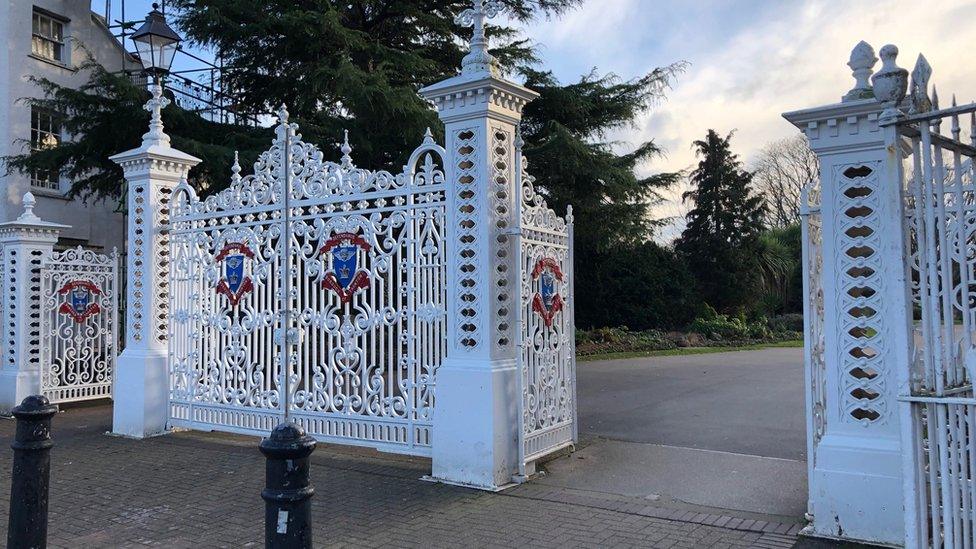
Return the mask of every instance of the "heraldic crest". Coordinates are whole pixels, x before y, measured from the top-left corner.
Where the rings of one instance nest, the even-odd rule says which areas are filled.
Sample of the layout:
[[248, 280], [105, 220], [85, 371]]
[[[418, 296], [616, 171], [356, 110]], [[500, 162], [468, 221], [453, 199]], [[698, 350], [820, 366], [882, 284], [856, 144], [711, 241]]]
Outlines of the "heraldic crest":
[[62, 303], [59, 309], [60, 313], [69, 315], [78, 323], [84, 322], [87, 318], [100, 312], [100, 308], [98, 304], [94, 302], [94, 296], [101, 294], [101, 290], [93, 283], [87, 280], [78, 280], [68, 282], [61, 287], [58, 291], [59, 295], [66, 296], [66, 300]]
[[349, 232], [341, 232], [331, 236], [320, 249], [321, 256], [331, 264], [331, 268], [327, 271], [322, 282], [322, 287], [335, 293], [343, 304], [350, 302], [354, 294], [358, 291], [369, 287], [370, 281], [369, 272], [359, 269], [359, 250], [366, 252], [370, 251], [371, 246], [362, 236]]
[[532, 310], [541, 316], [546, 326], [551, 328], [555, 314], [563, 309], [564, 304], [562, 296], [558, 293], [557, 284], [563, 282], [564, 276], [557, 261], [551, 258], [542, 258], [536, 264], [532, 272], [532, 279], [539, 282], [539, 290], [534, 296], [532, 303]]
[[250, 277], [245, 274], [245, 261], [254, 258], [254, 252], [246, 245], [242, 243], [227, 243], [215, 257], [215, 262], [222, 262], [222, 277], [216, 286], [216, 292], [226, 296], [232, 306], [236, 307], [244, 296], [253, 290], [253, 283]]

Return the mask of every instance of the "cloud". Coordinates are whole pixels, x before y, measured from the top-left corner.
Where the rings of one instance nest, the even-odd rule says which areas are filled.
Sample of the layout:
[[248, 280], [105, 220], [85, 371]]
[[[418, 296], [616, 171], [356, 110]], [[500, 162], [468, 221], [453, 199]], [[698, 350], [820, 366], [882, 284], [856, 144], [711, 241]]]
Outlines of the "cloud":
[[[540, 54], [561, 80], [570, 81], [594, 67], [632, 79], [660, 65], [683, 59], [692, 63], [688, 71], [680, 77], [667, 102], [644, 114], [633, 128], [624, 129], [614, 137], [634, 144], [651, 138], [668, 149], [668, 155], [640, 167], [644, 173], [681, 170], [695, 163], [691, 143], [712, 128], [723, 134], [735, 130], [732, 147], [747, 163], [764, 144], [798, 132], [780, 116], [783, 112], [837, 102], [855, 83], [846, 64], [851, 48], [863, 38], [879, 50], [883, 44], [894, 43], [900, 48], [899, 65], [911, 69], [920, 50], [934, 67], [933, 80], [945, 105], [955, 90], [961, 103], [976, 99], [976, 66], [959, 53], [969, 51], [971, 35], [959, 21], [972, 21], [976, 13], [975, 1], [918, 2], [906, 0], [884, 2], [817, 0], [798, 2], [745, 1], [655, 2], [648, 0], [589, 0], [582, 8], [558, 20], [538, 22], [526, 30], [529, 37], [545, 45]], [[673, 204], [657, 212], [663, 216], [680, 209]]]

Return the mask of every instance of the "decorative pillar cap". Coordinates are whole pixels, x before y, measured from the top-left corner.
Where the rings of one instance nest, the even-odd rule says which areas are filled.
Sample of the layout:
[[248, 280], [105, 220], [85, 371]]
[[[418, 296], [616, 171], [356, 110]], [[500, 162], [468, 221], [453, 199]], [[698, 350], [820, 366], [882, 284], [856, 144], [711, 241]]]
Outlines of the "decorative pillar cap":
[[192, 167], [200, 163], [200, 159], [171, 147], [169, 135], [165, 134], [161, 117], [161, 110], [171, 102], [162, 93], [162, 87], [158, 82], [154, 84], [152, 98], [145, 104], [144, 108], [151, 113], [149, 130], [143, 137], [141, 145], [136, 148], [110, 156], [109, 159], [118, 164], [123, 164], [143, 158], [153, 158], [183, 164]]
[[44, 221], [32, 211], [36, 204], [36, 199], [32, 193], [28, 192], [23, 197], [22, 201], [24, 208], [23, 213], [16, 219], [10, 222], [0, 223], [0, 235], [24, 231], [33, 232], [52, 233], [55, 239], [61, 229], [67, 229], [72, 227], [69, 225], [61, 224]]
[[39, 222], [42, 220], [32, 211], [36, 204], [36, 197], [30, 192], [26, 192], [23, 197], [22, 202], [25, 211], [17, 218], [17, 221], [24, 222]]
[[458, 120], [479, 118], [491, 114], [517, 124], [521, 119], [522, 111], [525, 105], [538, 97], [538, 93], [513, 82], [493, 76], [462, 74], [422, 88], [419, 93], [422, 97], [434, 103], [442, 120], [446, 122]]
[[485, 31], [485, 24], [486, 20], [495, 16], [502, 11], [503, 6], [499, 0], [473, 0], [473, 7], [462, 11], [455, 19], [456, 24], [466, 27], [473, 27], [473, 34], [470, 44], [470, 52], [462, 59], [462, 74], [489, 76], [498, 76], [499, 72], [497, 59], [488, 52], [488, 42]]
[[473, 7], [465, 10], [459, 14], [455, 21], [458, 25], [475, 27], [469, 53], [463, 58], [461, 74], [420, 89], [419, 95], [434, 103], [443, 122], [481, 118], [491, 114], [515, 124], [520, 121], [523, 106], [538, 97], [538, 93], [500, 77], [496, 59], [488, 53], [484, 27], [485, 21], [501, 12], [504, 5], [498, 0], [472, 0]]

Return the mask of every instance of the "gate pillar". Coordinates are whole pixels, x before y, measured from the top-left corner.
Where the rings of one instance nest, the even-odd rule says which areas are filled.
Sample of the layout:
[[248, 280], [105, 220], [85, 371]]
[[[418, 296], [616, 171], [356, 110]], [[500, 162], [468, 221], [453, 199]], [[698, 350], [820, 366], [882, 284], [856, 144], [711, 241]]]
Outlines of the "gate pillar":
[[519, 241], [516, 232], [521, 182], [516, 173], [515, 141], [523, 107], [538, 94], [499, 77], [494, 58], [487, 52], [483, 21], [498, 11], [497, 3], [475, 0], [475, 7], [461, 14], [457, 22], [474, 26], [474, 37], [460, 75], [422, 89], [419, 94], [434, 103], [445, 126], [447, 156], [445, 170], [448, 180], [447, 233], [447, 305], [448, 341], [446, 358], [437, 371], [432, 446], [432, 474], [437, 480], [492, 490], [510, 483], [518, 469], [517, 434], [517, 385], [518, 357], [515, 309], [518, 305], [516, 250]]
[[2, 314], [3, 338], [0, 343], [3, 353], [0, 368], [0, 412], [8, 413], [27, 396], [41, 394], [41, 360], [38, 342], [40, 338], [41, 290], [40, 269], [43, 259], [51, 253], [61, 230], [70, 226], [46, 222], [32, 212], [37, 200], [29, 191], [23, 198], [24, 212], [16, 220], [0, 224], [0, 244], [2, 257], [0, 278], [0, 310]]
[[166, 230], [169, 216], [168, 204], [171, 191], [200, 160], [171, 147], [169, 138], [163, 131], [161, 111], [169, 102], [162, 94], [162, 88], [157, 84], [146, 107], [152, 114], [149, 131], [145, 134], [140, 147], [109, 157], [122, 167], [127, 184], [127, 285], [125, 315], [125, 349], [118, 358], [114, 395], [113, 434], [142, 438], [165, 431], [168, 414], [168, 272], [169, 266]]
[[901, 423], [898, 395], [907, 388], [912, 330], [912, 307], [902, 189], [900, 184], [901, 156], [892, 129], [881, 128], [878, 121], [890, 116], [899, 116], [896, 107], [905, 93], [902, 85], [900, 98], [889, 89], [908, 74], [893, 66], [897, 50], [888, 45], [880, 51], [885, 65], [874, 77], [875, 89], [867, 81], [877, 60], [873, 49], [863, 42], [854, 49], [849, 63], [857, 83], [840, 103], [784, 114], [785, 118], [802, 130], [821, 163], [822, 270], [824, 350], [823, 433], [809, 459], [814, 461], [809, 486], [812, 523], [807, 530], [811, 535], [901, 545], [904, 534]]

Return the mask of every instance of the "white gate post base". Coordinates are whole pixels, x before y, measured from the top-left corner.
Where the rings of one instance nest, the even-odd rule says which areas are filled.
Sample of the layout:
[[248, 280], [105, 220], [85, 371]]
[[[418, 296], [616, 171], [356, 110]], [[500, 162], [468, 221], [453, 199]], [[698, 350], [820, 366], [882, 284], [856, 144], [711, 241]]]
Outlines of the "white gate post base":
[[160, 110], [170, 102], [162, 95], [162, 88], [157, 84], [146, 107], [152, 114], [150, 125], [140, 147], [109, 157], [122, 167], [127, 186], [127, 247], [126, 344], [123, 353], [118, 357], [114, 395], [113, 434], [141, 438], [164, 432], [168, 417], [169, 373], [168, 369], [169, 283], [168, 278], [170, 263], [166, 230], [169, 224], [169, 202], [171, 191], [200, 160], [170, 146], [170, 139], [163, 131]]
[[27, 396], [40, 394], [41, 390], [40, 371], [6, 370], [0, 373], [0, 413], [5, 414], [10, 414], [11, 410], [22, 402]]
[[903, 491], [901, 446], [898, 440], [879, 440], [856, 436], [826, 435], [818, 446], [813, 479], [808, 479], [813, 505], [813, 521], [802, 531], [805, 535], [846, 540], [858, 540], [902, 546], [904, 527], [902, 504]]
[[158, 350], [131, 350], [127, 349], [117, 358], [117, 366], [113, 414], [113, 434], [135, 438], [143, 438], [165, 433], [168, 417], [168, 402], [169, 388], [167, 352]]
[[447, 359], [439, 369], [437, 375], [437, 400], [433, 433], [432, 476], [436, 480], [488, 490], [499, 490], [511, 484], [513, 471], [517, 470], [517, 421], [514, 401], [517, 366], [513, 361], [493, 363], [490, 369], [456, 360]]

